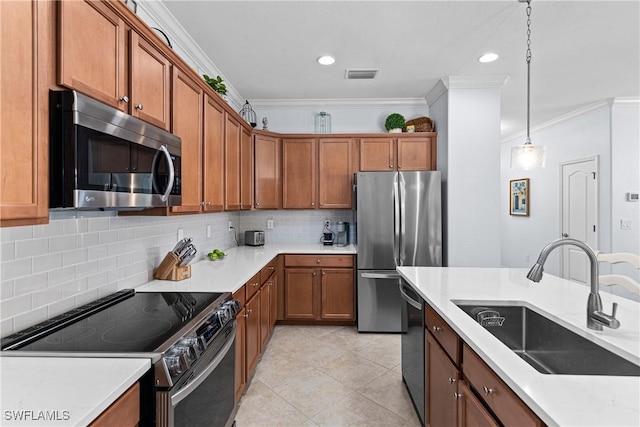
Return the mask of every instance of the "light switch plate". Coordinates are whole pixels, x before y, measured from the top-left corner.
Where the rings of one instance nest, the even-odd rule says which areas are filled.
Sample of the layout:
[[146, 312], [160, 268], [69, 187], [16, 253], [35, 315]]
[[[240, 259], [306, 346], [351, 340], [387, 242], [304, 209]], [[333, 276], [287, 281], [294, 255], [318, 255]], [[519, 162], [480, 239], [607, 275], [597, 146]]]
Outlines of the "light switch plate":
[[632, 221], [629, 219], [621, 219], [620, 222], [620, 229], [623, 230], [631, 230], [632, 228]]

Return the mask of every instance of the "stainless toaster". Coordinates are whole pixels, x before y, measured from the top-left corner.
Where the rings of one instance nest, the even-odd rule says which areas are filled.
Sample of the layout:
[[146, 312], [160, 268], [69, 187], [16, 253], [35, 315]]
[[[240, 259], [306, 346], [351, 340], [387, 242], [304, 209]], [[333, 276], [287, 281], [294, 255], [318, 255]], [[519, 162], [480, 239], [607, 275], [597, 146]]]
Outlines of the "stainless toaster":
[[245, 232], [245, 245], [250, 246], [261, 246], [265, 244], [265, 232], [260, 230], [249, 230]]

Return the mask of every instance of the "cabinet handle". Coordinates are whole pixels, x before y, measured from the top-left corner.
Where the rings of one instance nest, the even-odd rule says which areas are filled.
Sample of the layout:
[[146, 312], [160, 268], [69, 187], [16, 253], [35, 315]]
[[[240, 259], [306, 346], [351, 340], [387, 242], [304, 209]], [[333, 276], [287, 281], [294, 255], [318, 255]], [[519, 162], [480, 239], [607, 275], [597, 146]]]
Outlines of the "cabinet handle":
[[256, 206], [260, 206], [260, 203], [258, 202], [256, 202]]
[[319, 205], [322, 206], [323, 206], [323, 202], [320, 202]]
[[438, 326], [433, 326], [432, 329], [434, 333], [439, 332], [443, 329], [442, 328]]
[[246, 318], [250, 317], [249, 316], [248, 312], [246, 315], [245, 313], [242, 317]]
[[203, 200], [201, 203], [200, 201], [200, 206], [204, 207], [206, 204], [205, 200], [204, 202]]
[[259, 283], [257, 282], [252, 284], [255, 288], [255, 286], [259, 286]]
[[274, 266], [271, 266], [267, 268], [272, 271], [276, 269], [275, 268]]
[[316, 276], [316, 272], [314, 272], [313, 271], [312, 276]]
[[450, 384], [452, 384], [456, 382], [456, 379], [454, 378], [449, 377], [448, 380]]
[[494, 389], [483, 386], [483, 390], [486, 395], [489, 395], [494, 393], [495, 391]]
[[389, 164], [389, 168], [393, 169], [393, 165], [391, 164]]
[[315, 206], [315, 203], [313, 202], [312, 201], [311, 206]]
[[321, 260], [319, 259], [318, 258], [316, 262], [318, 263], [316, 264], [319, 264], [321, 263]]
[[460, 393], [454, 392], [453, 395], [454, 395], [454, 399], [457, 400], [463, 397], [464, 396]]
[[212, 203], [209, 201], [207, 201], [206, 204], [206, 206], [211, 206]]
[[399, 169], [403, 168], [402, 167], [399, 163], [398, 168]]
[[127, 103], [129, 102], [129, 97], [125, 95], [126, 96], [124, 96], [120, 98], [119, 97], [119, 101]]
[[138, 110], [142, 111], [143, 109], [143, 104], [137, 104], [136, 103], [135, 108]]
[[322, 275], [323, 276], [327, 275], [326, 274], [323, 270]]

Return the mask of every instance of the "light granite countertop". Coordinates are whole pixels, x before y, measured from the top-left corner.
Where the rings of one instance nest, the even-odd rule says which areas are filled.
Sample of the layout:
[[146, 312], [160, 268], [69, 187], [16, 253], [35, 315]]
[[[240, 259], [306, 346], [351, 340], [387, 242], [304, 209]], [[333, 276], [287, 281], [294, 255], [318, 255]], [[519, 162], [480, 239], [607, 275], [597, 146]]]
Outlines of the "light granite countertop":
[[611, 312], [612, 302], [619, 302], [617, 317], [622, 325], [616, 330], [606, 328], [602, 331], [594, 331], [586, 328], [586, 306], [589, 288], [548, 274], [537, 284], [526, 279], [527, 269], [482, 268], [398, 267], [398, 271], [421, 296], [542, 420], [549, 425], [568, 426], [640, 426], [640, 377], [561, 375], [542, 374], [529, 365], [458, 307], [455, 303], [460, 300], [477, 302], [498, 301], [505, 303], [524, 302], [576, 333], [635, 363], [640, 365], [640, 304], [600, 291], [605, 312]]

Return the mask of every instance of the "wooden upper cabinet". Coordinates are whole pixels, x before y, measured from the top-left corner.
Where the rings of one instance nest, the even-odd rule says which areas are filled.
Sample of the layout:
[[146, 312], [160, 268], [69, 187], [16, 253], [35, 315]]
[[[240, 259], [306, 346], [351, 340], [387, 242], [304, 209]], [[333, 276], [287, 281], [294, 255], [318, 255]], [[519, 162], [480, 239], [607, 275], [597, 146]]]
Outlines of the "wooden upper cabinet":
[[316, 140], [312, 138], [296, 139], [283, 139], [283, 208], [296, 209], [314, 209], [316, 206]]
[[240, 199], [240, 138], [241, 126], [234, 118], [226, 114], [225, 125], [225, 210], [240, 210]]
[[436, 170], [436, 144], [435, 137], [423, 137], [417, 138], [397, 138], [397, 169], [409, 171]]
[[171, 63], [163, 54], [135, 32], [131, 30], [130, 39], [130, 49], [131, 67], [130, 82], [131, 89], [130, 104], [130, 114], [164, 129], [168, 130], [170, 123], [169, 117], [171, 104], [170, 79]]
[[224, 211], [225, 168], [224, 170], [225, 120], [225, 114], [224, 110], [217, 100], [207, 95], [205, 100], [204, 113], [204, 152], [203, 161], [204, 211], [209, 212]]
[[203, 90], [197, 83], [176, 67], [173, 71], [173, 103], [174, 107], [172, 113], [172, 133], [181, 138], [181, 180], [182, 202], [181, 206], [173, 207], [171, 212], [199, 212], [201, 208], [202, 196], [202, 146], [203, 114]]
[[356, 145], [354, 140], [346, 138], [327, 138], [318, 140], [318, 164], [319, 170], [318, 177], [318, 202], [319, 208], [330, 209], [334, 209], [351, 208], [353, 197], [352, 188], [354, 168], [354, 153]]
[[437, 134], [433, 133], [427, 136], [422, 136], [384, 137], [360, 138], [360, 171], [392, 171], [396, 170], [405, 171], [436, 170], [436, 142]]
[[281, 172], [280, 174], [281, 144], [280, 139], [274, 137], [261, 135], [254, 135], [254, 207], [257, 209], [277, 209], [281, 207]]
[[250, 131], [243, 127], [241, 127], [240, 138], [240, 210], [251, 210], [253, 203], [253, 150], [252, 135]]
[[126, 29], [124, 21], [102, 1], [58, 1], [58, 84], [75, 89], [91, 97], [117, 108], [128, 111], [128, 105], [124, 100], [129, 98]]
[[42, 224], [48, 222], [48, 90], [53, 73], [53, 47], [51, 43], [51, 32], [54, 24], [50, 17], [54, 16], [52, 3], [19, 1], [15, 2], [0, 1], [0, 50], [2, 58], [0, 65], [0, 220], [1, 226], [10, 225]]
[[395, 169], [395, 143], [394, 138], [383, 137], [385, 138], [364, 138], [360, 139], [360, 171], [390, 171]]

